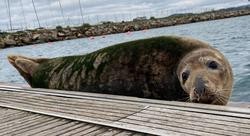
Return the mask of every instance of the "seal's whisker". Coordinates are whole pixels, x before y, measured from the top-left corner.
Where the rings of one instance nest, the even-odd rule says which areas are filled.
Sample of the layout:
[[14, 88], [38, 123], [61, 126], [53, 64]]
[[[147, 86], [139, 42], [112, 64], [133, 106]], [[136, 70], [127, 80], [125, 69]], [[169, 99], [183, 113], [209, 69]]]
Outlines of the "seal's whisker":
[[219, 104], [223, 104], [227, 102], [227, 99], [220, 97], [216, 97], [216, 102], [221, 103]]
[[220, 96], [216, 98], [224, 99], [226, 99], [228, 98], [224, 96]]
[[228, 96], [227, 95], [223, 95], [223, 93], [219, 92], [218, 90], [216, 94], [217, 95], [221, 97], [227, 98]]
[[225, 95], [222, 94], [221, 91], [217, 91], [219, 90], [215, 91], [215, 97], [216, 95], [215, 101], [221, 103], [219, 104], [223, 104], [227, 103], [229, 96]]
[[227, 99], [220, 98], [223, 103], [226, 103]]
[[224, 102], [220, 99], [217, 99], [217, 103], [222, 103]]
[[186, 65], [188, 65], [188, 63], [186, 61], [182, 62]]
[[220, 90], [226, 91], [230, 91], [232, 89], [222, 89]]
[[224, 96], [220, 96], [216, 98], [219, 99], [223, 102], [226, 102], [228, 98]]
[[181, 99], [178, 99], [178, 101], [180, 101], [189, 102], [190, 100], [189, 96]]
[[221, 98], [228, 99], [228, 96], [222, 94], [218, 92], [215, 94], [215, 95]]
[[191, 102], [191, 99], [188, 97], [189, 98], [185, 101], [187, 102]]

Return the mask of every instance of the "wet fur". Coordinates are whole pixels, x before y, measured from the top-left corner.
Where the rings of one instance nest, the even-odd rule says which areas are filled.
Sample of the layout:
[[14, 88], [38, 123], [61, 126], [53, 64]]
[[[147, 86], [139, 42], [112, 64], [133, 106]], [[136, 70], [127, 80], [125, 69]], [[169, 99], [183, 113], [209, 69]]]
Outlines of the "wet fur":
[[[187, 101], [194, 98], [192, 98], [193, 93], [187, 89], [194, 84], [190, 81], [187, 88], [181, 84], [180, 74], [184, 66], [197, 63], [185, 61], [186, 58], [192, 57], [193, 52], [202, 49], [206, 49], [213, 50], [215, 55], [218, 55], [218, 51], [214, 49], [206, 43], [191, 38], [171, 36], [162, 36], [123, 43], [102, 49], [92, 53], [84, 55], [63, 57], [48, 59], [35, 59], [19, 56], [9, 56], [9, 62], [13, 65], [32, 87], [47, 88], [68, 90], [92, 92], [141, 97], [148, 98], [168, 100]], [[232, 78], [232, 74], [226, 73], [228, 77], [231, 81], [228, 80], [223, 89], [228, 90], [227, 92], [222, 90], [214, 89], [213, 93], [217, 96], [214, 104], [226, 104], [231, 90]], [[224, 85], [223, 81], [217, 81], [216, 83]], [[204, 95], [209, 95], [213, 91], [209, 91]], [[22, 65], [15, 63], [21, 60]], [[227, 63], [226, 67], [231, 69], [230, 65]], [[201, 69], [201, 67], [193, 67], [193, 69]], [[222, 57], [222, 61], [226, 61], [224, 57]], [[214, 78], [208, 76], [206, 78]]]

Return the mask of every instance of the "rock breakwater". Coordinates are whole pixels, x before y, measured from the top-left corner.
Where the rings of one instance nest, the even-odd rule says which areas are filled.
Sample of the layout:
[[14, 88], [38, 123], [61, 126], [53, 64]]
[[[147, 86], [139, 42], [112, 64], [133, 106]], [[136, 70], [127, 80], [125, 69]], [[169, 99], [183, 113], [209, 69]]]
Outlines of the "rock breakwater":
[[175, 14], [167, 17], [161, 18], [156, 18], [152, 17], [149, 19], [142, 18], [140, 19], [136, 19], [132, 21], [112, 22], [103, 22], [100, 24], [95, 25], [85, 24], [81, 26], [73, 27], [66, 27], [58, 26], [54, 29], [46, 29], [42, 28], [31, 30], [20, 31], [14, 32], [0, 32], [0, 48], [16, 47], [34, 44], [50, 42], [66, 40], [96, 36], [112, 34], [129, 32], [155, 28], [185, 24], [198, 22], [205, 21], [235, 17], [239, 16], [250, 15], [250, 5], [245, 6], [234, 8], [224, 9], [195, 14], [193, 13], [179, 14]]

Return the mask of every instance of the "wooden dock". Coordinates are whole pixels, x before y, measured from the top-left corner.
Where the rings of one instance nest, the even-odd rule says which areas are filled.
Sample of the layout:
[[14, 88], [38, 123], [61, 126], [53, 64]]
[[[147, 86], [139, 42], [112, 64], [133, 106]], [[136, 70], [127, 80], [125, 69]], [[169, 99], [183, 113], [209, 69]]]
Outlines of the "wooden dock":
[[250, 136], [250, 109], [226, 106], [219, 106], [187, 103], [164, 101], [144, 99], [140, 98], [109, 95], [58, 90], [40, 89], [35, 89], [24, 87], [4, 85], [0, 85], [0, 135], [37, 135], [41, 136], [44, 135], [49, 136], [60, 135], [118, 135], [120, 136], [127, 135], [199, 135], [203, 136], [208, 135]]

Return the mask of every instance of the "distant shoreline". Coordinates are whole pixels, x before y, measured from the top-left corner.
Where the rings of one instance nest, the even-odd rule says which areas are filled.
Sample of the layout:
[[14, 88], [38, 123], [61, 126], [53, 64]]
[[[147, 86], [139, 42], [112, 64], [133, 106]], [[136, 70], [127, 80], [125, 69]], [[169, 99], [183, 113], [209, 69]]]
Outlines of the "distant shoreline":
[[54, 29], [44, 29], [42, 28], [30, 30], [20, 31], [10, 33], [8, 32], [0, 32], [0, 48], [18, 47], [23, 46], [35, 44], [51, 42], [82, 38], [113, 34], [130, 32], [150, 29], [177, 25], [184, 24], [207, 21], [222, 19], [241, 16], [250, 15], [250, 5], [245, 6], [218, 10], [194, 14], [196, 13], [176, 14], [162, 18], [156, 18], [152, 17], [149, 19], [144, 18], [146, 17], [141, 17], [137, 18], [132, 21], [112, 22], [102, 22], [102, 24], [95, 25], [83, 24], [82, 26], [74, 27], [64, 27], [58, 26]]

